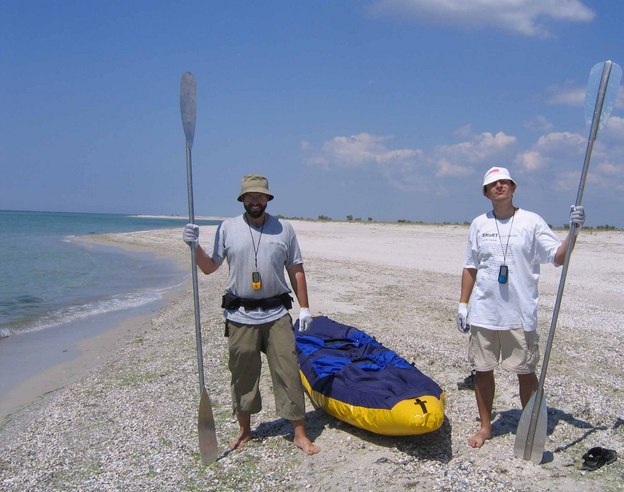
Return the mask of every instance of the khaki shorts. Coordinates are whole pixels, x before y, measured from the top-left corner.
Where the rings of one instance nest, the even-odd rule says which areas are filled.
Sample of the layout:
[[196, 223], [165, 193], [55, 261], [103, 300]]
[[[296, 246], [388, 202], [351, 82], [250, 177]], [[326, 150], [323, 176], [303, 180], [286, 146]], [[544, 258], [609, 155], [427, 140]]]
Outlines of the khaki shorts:
[[505, 370], [518, 374], [528, 374], [535, 371], [539, 358], [539, 337], [536, 331], [526, 331], [521, 328], [508, 330], [492, 330], [472, 325], [471, 327], [468, 358], [474, 369], [481, 372], [490, 371], [501, 365]]
[[288, 420], [297, 420], [305, 418], [305, 405], [303, 387], [300, 376], [292, 322], [292, 318], [288, 314], [275, 321], [258, 325], [243, 325], [230, 321], [226, 321], [226, 334], [228, 338], [229, 358], [229, 368], [232, 376], [231, 381], [232, 408], [234, 414], [243, 413], [256, 414], [262, 409], [262, 401], [260, 392], [261, 354], [265, 352], [271, 375], [277, 415]]

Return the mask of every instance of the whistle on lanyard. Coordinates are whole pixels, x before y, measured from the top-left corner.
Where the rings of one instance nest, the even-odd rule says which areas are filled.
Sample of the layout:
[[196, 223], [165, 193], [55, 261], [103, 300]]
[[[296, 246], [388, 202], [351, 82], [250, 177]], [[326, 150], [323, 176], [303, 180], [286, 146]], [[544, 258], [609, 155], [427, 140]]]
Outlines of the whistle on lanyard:
[[251, 283], [252, 289], [257, 290], [261, 289], [262, 285], [261, 277], [259, 272], [255, 271], [257, 272], [252, 272], [252, 278]]
[[508, 279], [508, 269], [507, 265], [501, 265], [499, 269], [498, 279], [498, 283], [503, 284], [507, 283]]

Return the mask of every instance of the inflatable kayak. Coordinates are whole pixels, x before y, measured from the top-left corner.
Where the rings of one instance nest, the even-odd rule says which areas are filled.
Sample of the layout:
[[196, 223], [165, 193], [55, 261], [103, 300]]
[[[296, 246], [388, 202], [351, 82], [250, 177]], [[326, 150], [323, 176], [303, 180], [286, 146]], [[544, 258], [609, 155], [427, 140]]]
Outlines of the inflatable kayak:
[[303, 385], [314, 406], [343, 421], [355, 426], [381, 435], [400, 436], [424, 434], [437, 430], [444, 420], [445, 393], [435, 382], [411, 364], [364, 332], [322, 316], [314, 318], [311, 328], [304, 332], [298, 330], [298, 320], [295, 324], [296, 345]]

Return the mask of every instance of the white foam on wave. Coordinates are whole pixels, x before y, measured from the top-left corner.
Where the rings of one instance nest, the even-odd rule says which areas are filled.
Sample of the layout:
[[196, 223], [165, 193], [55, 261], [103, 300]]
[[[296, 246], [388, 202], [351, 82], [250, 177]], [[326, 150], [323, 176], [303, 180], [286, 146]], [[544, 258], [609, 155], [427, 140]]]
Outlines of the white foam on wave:
[[61, 325], [86, 319], [95, 316], [104, 315], [131, 309], [139, 308], [154, 302], [160, 301], [165, 293], [176, 288], [179, 284], [173, 286], [145, 291], [130, 293], [126, 293], [103, 299], [97, 300], [83, 304], [65, 307], [51, 313], [34, 324], [19, 330], [23, 333], [35, 332]]

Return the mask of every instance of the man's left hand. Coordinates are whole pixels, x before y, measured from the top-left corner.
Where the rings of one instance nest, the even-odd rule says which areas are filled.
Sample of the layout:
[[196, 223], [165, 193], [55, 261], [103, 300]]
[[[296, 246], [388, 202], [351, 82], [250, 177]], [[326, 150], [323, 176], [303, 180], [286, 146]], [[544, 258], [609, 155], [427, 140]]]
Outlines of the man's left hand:
[[572, 205], [570, 208], [570, 223], [573, 228], [574, 226], [574, 234], [577, 236], [584, 224], [585, 220], [585, 212], [583, 206], [578, 206]]

